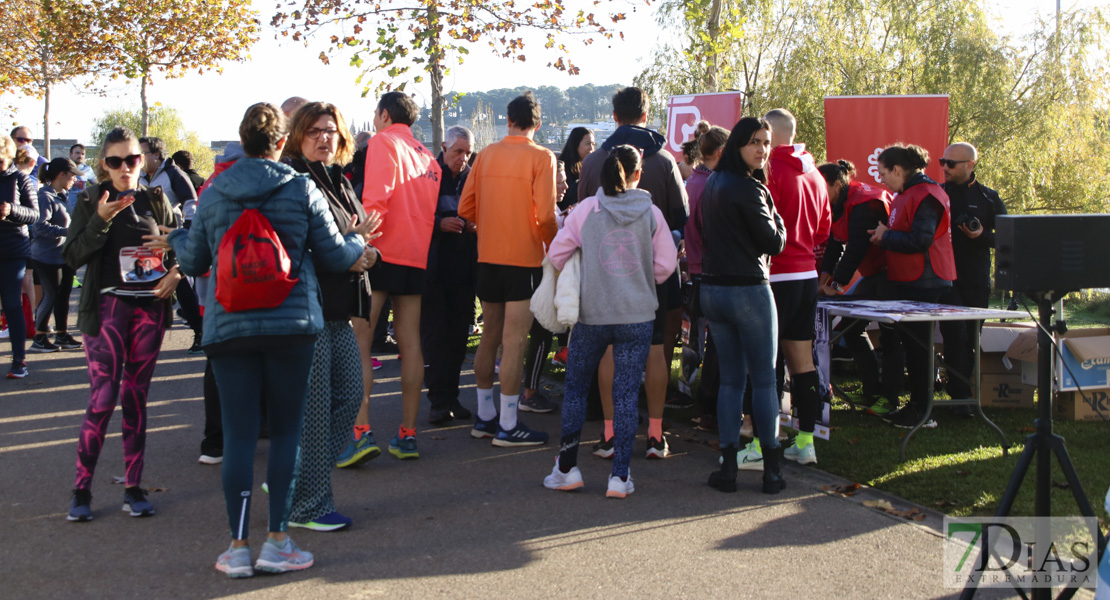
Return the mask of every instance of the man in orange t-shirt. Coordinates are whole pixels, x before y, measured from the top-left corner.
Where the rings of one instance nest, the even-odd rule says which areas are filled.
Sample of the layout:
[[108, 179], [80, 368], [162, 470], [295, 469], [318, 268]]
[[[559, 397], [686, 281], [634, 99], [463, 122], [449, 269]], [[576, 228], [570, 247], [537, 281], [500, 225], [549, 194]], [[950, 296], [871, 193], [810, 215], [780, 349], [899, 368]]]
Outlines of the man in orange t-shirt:
[[[542, 262], [546, 247], [555, 236], [556, 159], [553, 153], [534, 142], [533, 137], [540, 124], [540, 107], [530, 91], [508, 103], [508, 136], [479, 152], [463, 190], [458, 209], [459, 217], [477, 224], [478, 252], [476, 292], [482, 304], [483, 332], [474, 363], [479, 411], [471, 435], [477, 438], [493, 438], [492, 445], [506, 447], [544, 444], [549, 434], [530, 430], [516, 417], [522, 379], [524, 350], [533, 319], [529, 301], [542, 276]], [[494, 363], [498, 346], [503, 348], [500, 367], [500, 416], [493, 400]]]
[[[400, 459], [414, 459], [419, 457], [414, 434], [424, 374], [424, 363], [420, 339], [420, 308], [442, 169], [430, 151], [413, 137], [411, 126], [420, 113], [412, 98], [398, 92], [389, 92], [382, 96], [375, 110], [374, 125], [378, 133], [368, 142], [362, 201], [365, 208], [382, 214], [381, 236], [375, 241], [382, 257], [379, 266], [369, 273], [372, 291], [369, 320], [353, 319], [361, 351], [369, 354], [376, 324], [388, 296], [392, 300], [394, 332], [401, 356], [402, 422], [397, 434], [390, 443], [389, 452]], [[356, 420], [351, 445], [340, 457], [340, 465], [349, 466], [373, 457], [377, 448], [370, 434], [368, 408], [373, 382], [373, 369], [363, 369], [365, 397]]]

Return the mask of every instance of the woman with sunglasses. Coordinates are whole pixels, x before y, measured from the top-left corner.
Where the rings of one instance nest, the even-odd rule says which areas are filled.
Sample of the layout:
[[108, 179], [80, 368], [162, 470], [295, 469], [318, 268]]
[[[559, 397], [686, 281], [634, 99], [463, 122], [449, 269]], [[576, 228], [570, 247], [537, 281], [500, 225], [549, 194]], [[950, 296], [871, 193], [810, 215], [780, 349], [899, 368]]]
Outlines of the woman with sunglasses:
[[14, 160], [18, 150], [15, 143], [9, 136], [0, 136], [0, 302], [8, 325], [9, 341], [12, 351], [12, 364], [7, 379], [19, 379], [28, 376], [25, 360], [27, 322], [23, 307], [23, 284], [30, 252], [29, 226], [35, 223], [39, 218], [36, 196], [29, 177], [15, 167]]
[[[350, 434], [363, 397], [363, 384], [360, 352], [350, 317], [369, 313], [370, 285], [365, 273], [330, 273], [314, 253], [321, 296], [324, 322], [322, 331], [317, 338], [311, 366], [299, 455], [299, 476], [293, 493], [289, 525], [320, 531], [334, 531], [348, 527], [353, 521], [335, 510], [330, 472], [350, 440]], [[311, 102], [299, 108], [292, 118], [289, 137], [282, 154], [283, 160], [299, 173], [307, 174], [323, 194], [337, 227], [344, 231], [352, 223], [365, 221], [367, 215], [349, 180], [343, 175], [343, 166], [351, 160], [355, 145], [343, 116], [333, 104]], [[376, 265], [380, 256], [375, 248], [368, 257], [369, 264]]]
[[[883, 299], [937, 303], [951, 287], [956, 274], [952, 241], [950, 200], [946, 192], [923, 172], [929, 161], [928, 151], [918, 146], [895, 144], [882, 151], [878, 157], [879, 174], [886, 186], [897, 194], [891, 202], [889, 224], [879, 223], [871, 232], [870, 242], [886, 251], [887, 277], [890, 285], [879, 291]], [[924, 347], [918, 340], [927, 340], [932, 322], [901, 324], [906, 334], [892, 325], [881, 325], [883, 356], [883, 387], [892, 390], [903, 390], [904, 372], [908, 369], [910, 402], [899, 410], [885, 415], [884, 420], [900, 428], [913, 428], [924, 420], [932, 374], [927, 366], [931, 348]], [[878, 415], [885, 407], [880, 400], [870, 411]], [[936, 427], [936, 421], [923, 422], [922, 427]], [[894, 406], [897, 398], [889, 398]]]
[[140, 485], [144, 463], [147, 419], [146, 412], [148, 390], [166, 329], [171, 323], [174, 292], [181, 278], [173, 254], [146, 248], [143, 236], [158, 232], [158, 226], [176, 226], [175, 212], [160, 188], [146, 188], [139, 183], [143, 160], [137, 136], [129, 130], [118, 126], [106, 135], [101, 148], [97, 182], [79, 196], [61, 253], [70, 269], [86, 268], [78, 310], [77, 327], [83, 334], [92, 394], [78, 441], [76, 479], [68, 521], [91, 521], [91, 488], [93, 475], [117, 401], [122, 405], [122, 434], [126, 473], [124, 508], [134, 517], [148, 517], [155, 512]]

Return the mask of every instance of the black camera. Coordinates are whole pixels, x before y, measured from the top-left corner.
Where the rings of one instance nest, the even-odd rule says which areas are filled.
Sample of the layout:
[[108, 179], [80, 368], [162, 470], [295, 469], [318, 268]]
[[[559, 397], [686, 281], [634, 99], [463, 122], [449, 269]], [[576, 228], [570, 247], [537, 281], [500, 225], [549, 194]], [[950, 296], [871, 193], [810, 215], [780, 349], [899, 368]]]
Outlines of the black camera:
[[958, 227], [964, 224], [970, 232], [978, 231], [982, 226], [979, 220], [973, 216], [966, 213], [956, 216], [953, 222], [954, 227]]

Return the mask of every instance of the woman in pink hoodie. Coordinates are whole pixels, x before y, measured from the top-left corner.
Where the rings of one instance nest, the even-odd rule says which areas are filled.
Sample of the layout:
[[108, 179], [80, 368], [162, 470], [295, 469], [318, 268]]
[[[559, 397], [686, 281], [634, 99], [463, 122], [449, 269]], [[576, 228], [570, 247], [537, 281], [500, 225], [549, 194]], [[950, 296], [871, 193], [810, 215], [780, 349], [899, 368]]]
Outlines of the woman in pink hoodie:
[[642, 171], [640, 150], [623, 144], [612, 149], [602, 168], [600, 193], [579, 203], [551, 244], [547, 258], [559, 270], [578, 248], [582, 252], [579, 319], [570, 339], [567, 363], [566, 393], [562, 413], [562, 435], [559, 455], [551, 474], [543, 480], [546, 488], [570, 491], [585, 485], [576, 462], [591, 378], [607, 348], [612, 345], [615, 364], [613, 388], [615, 455], [606, 496], [623, 498], [635, 490], [628, 468], [637, 424], [636, 398], [651, 342], [652, 328], [658, 303], [654, 286], [665, 281], [676, 268], [677, 252], [662, 213], [652, 202], [650, 193], [636, 188]]

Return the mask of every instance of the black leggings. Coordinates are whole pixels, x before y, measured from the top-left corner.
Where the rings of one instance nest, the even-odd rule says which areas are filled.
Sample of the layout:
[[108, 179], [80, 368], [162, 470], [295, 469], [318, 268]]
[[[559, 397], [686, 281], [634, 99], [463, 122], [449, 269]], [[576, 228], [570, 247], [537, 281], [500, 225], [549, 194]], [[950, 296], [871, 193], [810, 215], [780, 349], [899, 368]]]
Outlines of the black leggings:
[[529, 335], [529, 344], [526, 352], [523, 387], [527, 389], [538, 389], [540, 380], [553, 339], [555, 335], [543, 327], [538, 321], [534, 319]]
[[36, 310], [35, 317], [35, 329], [39, 332], [47, 332], [49, 317], [53, 314], [55, 322], [55, 332], [61, 334], [67, 331], [70, 298], [75, 271], [65, 264], [48, 264], [33, 260], [33, 268], [39, 279], [43, 294], [41, 301]]

